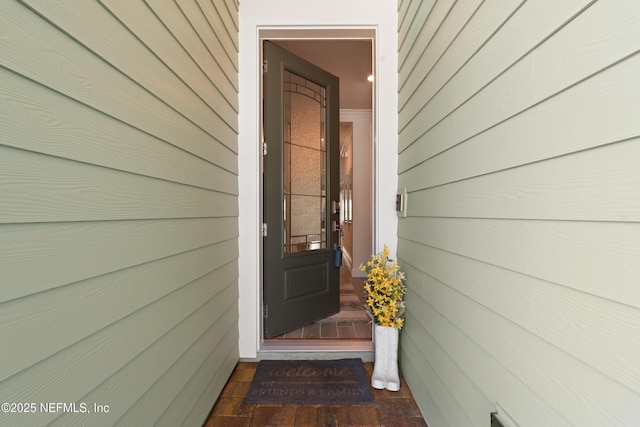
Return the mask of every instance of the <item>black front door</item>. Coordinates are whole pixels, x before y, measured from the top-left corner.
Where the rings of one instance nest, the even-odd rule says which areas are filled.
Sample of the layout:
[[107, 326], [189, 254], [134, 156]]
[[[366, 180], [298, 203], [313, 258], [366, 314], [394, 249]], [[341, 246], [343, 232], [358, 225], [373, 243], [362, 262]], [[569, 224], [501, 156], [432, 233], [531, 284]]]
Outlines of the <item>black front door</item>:
[[263, 270], [264, 338], [270, 338], [335, 313], [339, 311], [339, 268], [334, 265], [335, 248], [338, 241], [339, 161], [339, 117], [338, 78], [268, 41], [264, 45], [265, 70], [263, 75], [264, 135], [263, 215], [264, 221]]

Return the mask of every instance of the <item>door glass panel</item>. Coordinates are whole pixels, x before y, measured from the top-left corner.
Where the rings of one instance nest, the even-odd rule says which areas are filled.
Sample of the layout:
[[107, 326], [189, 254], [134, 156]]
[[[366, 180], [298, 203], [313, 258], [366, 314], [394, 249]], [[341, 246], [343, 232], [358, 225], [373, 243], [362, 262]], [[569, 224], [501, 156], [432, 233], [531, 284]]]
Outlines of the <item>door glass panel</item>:
[[316, 250], [326, 248], [327, 235], [326, 224], [326, 154], [325, 135], [326, 89], [290, 71], [285, 70], [283, 91], [284, 107], [283, 115], [284, 143], [283, 151], [284, 239], [284, 253], [292, 253]]

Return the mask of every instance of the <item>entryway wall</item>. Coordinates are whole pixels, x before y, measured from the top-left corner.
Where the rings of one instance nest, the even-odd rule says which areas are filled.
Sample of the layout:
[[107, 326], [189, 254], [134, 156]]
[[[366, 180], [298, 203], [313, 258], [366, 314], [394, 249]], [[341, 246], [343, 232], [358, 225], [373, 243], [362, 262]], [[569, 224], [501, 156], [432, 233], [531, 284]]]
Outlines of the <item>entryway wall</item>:
[[[261, 307], [261, 249], [260, 224], [261, 220], [260, 175], [261, 158], [259, 148], [261, 140], [260, 120], [260, 86], [259, 71], [261, 67], [260, 37], [265, 34], [290, 34], [292, 38], [347, 38], [367, 34], [376, 40], [374, 121], [373, 133], [375, 178], [372, 203], [375, 221], [372, 227], [375, 238], [373, 244], [375, 251], [387, 243], [395, 254], [397, 238], [397, 219], [393, 204], [397, 186], [397, 12], [395, 2], [358, 0], [349, 1], [325, 0], [310, 14], [307, 7], [301, 9], [298, 2], [287, 0], [262, 1], [258, 0], [244, 0], [239, 25], [240, 29], [239, 162], [239, 252], [239, 345], [241, 358], [256, 358], [261, 342], [261, 320], [258, 315]], [[378, 167], [379, 159], [384, 159], [383, 167]]]
[[[352, 277], [364, 277], [364, 273], [357, 267], [369, 258], [373, 250], [373, 237], [372, 230], [374, 209], [372, 196], [373, 184], [373, 178], [372, 122], [372, 110], [349, 110], [345, 109], [340, 112], [340, 123], [352, 123], [352, 143], [349, 152], [351, 159], [349, 163], [351, 172], [349, 177], [352, 194], [352, 204], [349, 208], [352, 222], [345, 225], [345, 231], [351, 234], [351, 244], [348, 250], [348, 256]], [[346, 174], [350, 171], [341, 171]]]

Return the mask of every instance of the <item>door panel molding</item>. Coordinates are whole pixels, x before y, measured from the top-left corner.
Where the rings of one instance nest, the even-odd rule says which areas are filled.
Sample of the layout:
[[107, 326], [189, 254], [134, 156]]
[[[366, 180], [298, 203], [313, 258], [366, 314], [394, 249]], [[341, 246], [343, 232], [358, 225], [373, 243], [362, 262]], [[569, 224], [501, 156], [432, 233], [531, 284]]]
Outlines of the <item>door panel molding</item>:
[[[303, 297], [308, 297], [328, 291], [327, 280], [327, 264], [320, 264], [290, 269], [284, 272], [284, 290], [283, 301], [286, 303], [293, 302], [297, 299]], [[309, 275], [316, 278], [304, 288], [296, 287], [295, 283], [300, 281], [301, 277], [308, 277]]]

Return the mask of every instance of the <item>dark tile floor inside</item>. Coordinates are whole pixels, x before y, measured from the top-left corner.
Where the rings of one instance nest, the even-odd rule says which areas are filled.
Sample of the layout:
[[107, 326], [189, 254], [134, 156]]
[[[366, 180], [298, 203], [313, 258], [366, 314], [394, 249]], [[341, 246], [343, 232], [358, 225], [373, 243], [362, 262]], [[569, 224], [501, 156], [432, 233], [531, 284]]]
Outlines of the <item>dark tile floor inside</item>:
[[[337, 427], [354, 426], [423, 427], [427, 426], [404, 379], [401, 377], [401, 389], [397, 392], [372, 389], [374, 400], [373, 405], [291, 405], [245, 404], [244, 399], [259, 363], [247, 362], [239, 362], [216, 403], [204, 427], [269, 426], [285, 427], [290, 426], [316, 426]], [[370, 379], [373, 369], [373, 363], [364, 363], [365, 372]]]

